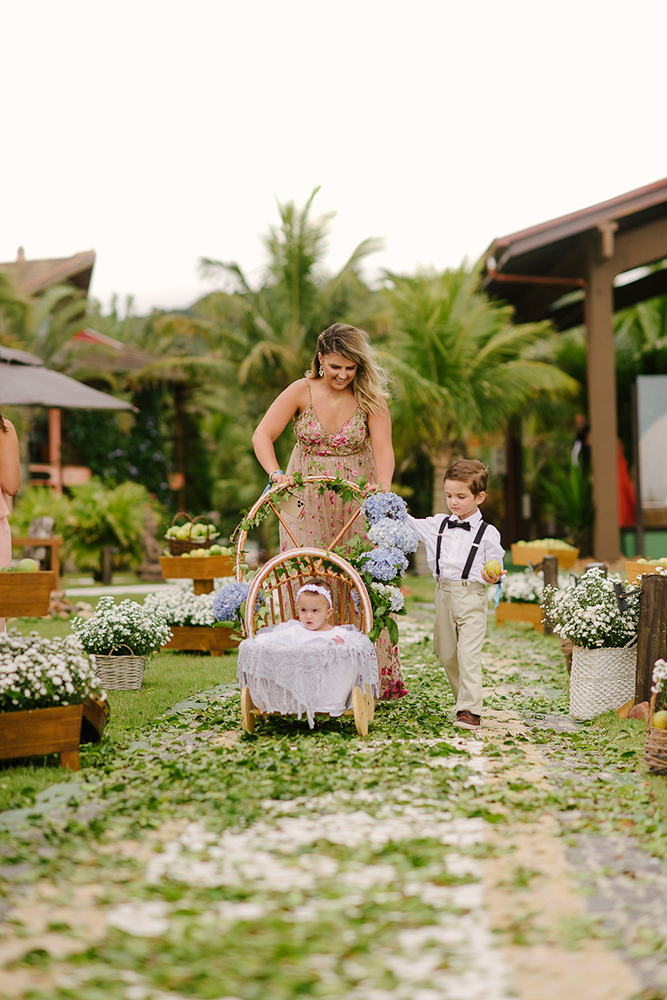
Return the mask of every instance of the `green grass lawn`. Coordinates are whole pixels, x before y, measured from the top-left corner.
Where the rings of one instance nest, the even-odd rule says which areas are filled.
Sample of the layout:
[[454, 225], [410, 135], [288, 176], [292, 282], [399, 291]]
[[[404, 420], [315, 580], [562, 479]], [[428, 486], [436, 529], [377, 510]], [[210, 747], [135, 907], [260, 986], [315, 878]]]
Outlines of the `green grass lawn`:
[[403, 581], [403, 589], [406, 594], [406, 609], [409, 613], [411, 605], [422, 603], [434, 603], [435, 581], [430, 574], [426, 576], [406, 576]]
[[[102, 737], [105, 742], [122, 742], [137, 734], [142, 727], [177, 703], [196, 693], [223, 683], [233, 683], [236, 678], [237, 653], [230, 653], [218, 658], [203, 654], [170, 651], [158, 653], [150, 659], [146, 667], [142, 688], [135, 691], [108, 691], [108, 698], [112, 714]], [[54, 783], [74, 779], [72, 773], [59, 769], [57, 754], [24, 762], [0, 761], [0, 810], [32, 803], [37, 793]], [[69, 622], [64, 620], [14, 619], [8, 622], [8, 627], [15, 627], [25, 634], [35, 630], [47, 638], [72, 634]]]

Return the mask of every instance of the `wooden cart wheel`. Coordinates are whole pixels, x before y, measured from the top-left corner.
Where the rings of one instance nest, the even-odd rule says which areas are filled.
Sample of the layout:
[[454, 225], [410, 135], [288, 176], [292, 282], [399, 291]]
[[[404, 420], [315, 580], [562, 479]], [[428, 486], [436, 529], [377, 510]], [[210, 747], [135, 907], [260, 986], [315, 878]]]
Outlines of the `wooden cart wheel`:
[[252, 711], [254, 707], [248, 687], [242, 687], [241, 696], [241, 710], [242, 728], [249, 733], [254, 733], [255, 727], [255, 718]]
[[370, 685], [366, 684], [366, 699], [367, 713], [368, 723], [372, 723], [374, 719], [375, 707], [375, 700], [371, 692]]
[[358, 735], [365, 736], [368, 734], [368, 721], [367, 704], [366, 699], [359, 686], [354, 686], [352, 693], [352, 705], [355, 725]]

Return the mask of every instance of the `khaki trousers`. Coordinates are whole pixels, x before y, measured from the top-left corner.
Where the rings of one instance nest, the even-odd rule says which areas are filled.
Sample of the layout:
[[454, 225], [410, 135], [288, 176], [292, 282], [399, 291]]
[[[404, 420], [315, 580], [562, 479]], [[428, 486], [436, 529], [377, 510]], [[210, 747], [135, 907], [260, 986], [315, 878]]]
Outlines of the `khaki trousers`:
[[435, 599], [434, 649], [446, 672], [456, 703], [456, 712], [465, 710], [481, 716], [483, 699], [481, 652], [486, 633], [487, 615], [487, 598], [485, 584], [473, 581], [454, 581], [441, 579], [437, 582]]

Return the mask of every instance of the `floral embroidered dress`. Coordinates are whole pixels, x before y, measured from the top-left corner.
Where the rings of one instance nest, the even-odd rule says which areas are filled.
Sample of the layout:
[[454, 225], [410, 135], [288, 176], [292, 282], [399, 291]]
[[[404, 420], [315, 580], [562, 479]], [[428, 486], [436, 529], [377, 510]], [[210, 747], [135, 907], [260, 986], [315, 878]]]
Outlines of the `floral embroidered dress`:
[[[313, 406], [309, 380], [306, 379], [310, 399], [309, 406], [293, 419], [293, 425], [297, 440], [286, 470], [288, 474], [300, 473], [304, 476], [323, 475], [338, 476], [353, 483], [365, 477], [367, 484], [373, 484], [376, 480], [366, 414], [358, 407], [349, 419], [334, 433], [329, 432], [319, 420]], [[326, 491], [320, 495], [313, 487], [306, 487], [303, 494], [305, 505], [299, 517], [283, 516], [298, 544], [328, 547], [358, 506], [352, 502], [344, 502], [336, 493]], [[398, 647], [392, 646], [386, 629], [377, 641], [376, 648], [381, 681], [381, 698], [399, 697], [407, 693], [403, 680]], [[281, 552], [294, 547], [292, 540], [281, 525], [280, 530]], [[359, 530], [356, 522], [337, 544], [343, 544]]]

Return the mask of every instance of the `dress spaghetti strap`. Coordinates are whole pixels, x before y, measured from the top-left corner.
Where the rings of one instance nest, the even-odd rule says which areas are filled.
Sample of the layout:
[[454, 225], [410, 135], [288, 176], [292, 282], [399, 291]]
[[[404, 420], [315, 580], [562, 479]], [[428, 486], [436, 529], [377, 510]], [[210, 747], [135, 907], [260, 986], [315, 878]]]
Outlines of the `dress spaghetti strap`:
[[310, 384], [310, 379], [306, 377], [305, 380], [306, 381], [309, 395], [309, 400], [311, 408], [312, 406], [312, 396]]

